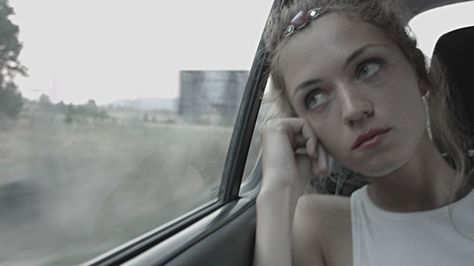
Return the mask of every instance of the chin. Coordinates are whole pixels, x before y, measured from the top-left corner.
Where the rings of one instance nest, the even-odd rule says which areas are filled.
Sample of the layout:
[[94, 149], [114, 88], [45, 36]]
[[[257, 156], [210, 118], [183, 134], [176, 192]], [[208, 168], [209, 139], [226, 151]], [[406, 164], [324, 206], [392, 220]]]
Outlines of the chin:
[[352, 165], [354, 167], [346, 167], [353, 171], [357, 172], [367, 177], [374, 178], [386, 176], [396, 171], [401, 168], [408, 163], [410, 157], [412, 157], [413, 151], [405, 151], [397, 154], [393, 152], [385, 156], [381, 155], [376, 157], [369, 161], [360, 162]]
[[402, 166], [400, 165], [401, 166], [396, 166], [386, 167], [388, 166], [382, 167], [376, 167], [369, 169], [362, 169], [359, 171], [358, 172], [365, 176], [370, 178], [374, 178], [386, 176], [394, 172]]

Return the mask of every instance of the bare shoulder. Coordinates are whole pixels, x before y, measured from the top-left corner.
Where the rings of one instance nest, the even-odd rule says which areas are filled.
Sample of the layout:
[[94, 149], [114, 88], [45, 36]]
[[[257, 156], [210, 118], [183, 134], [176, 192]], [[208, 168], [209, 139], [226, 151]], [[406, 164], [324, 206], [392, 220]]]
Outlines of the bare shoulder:
[[299, 199], [295, 215], [295, 219], [300, 219], [303, 226], [307, 223], [312, 228], [304, 228], [306, 229], [316, 231], [318, 238], [325, 242], [332, 241], [339, 231], [340, 232], [345, 233], [343, 229], [351, 229], [350, 204], [350, 198], [345, 197], [329, 195], [311, 194], [309, 195], [304, 195]]
[[[295, 213], [295, 217], [293, 225], [293, 253], [295, 256], [295, 265], [310, 265], [309, 261], [313, 261], [311, 265], [324, 265], [328, 266], [339, 265], [351, 265], [352, 257], [351, 218], [350, 213], [350, 198], [344, 197], [315, 194], [304, 195], [299, 199]], [[313, 262], [318, 260], [318, 264]]]
[[[302, 210], [309, 211], [316, 211], [321, 212], [326, 215], [334, 215], [338, 216], [349, 213], [350, 215], [350, 200], [348, 197], [336, 196], [332, 195], [314, 194], [307, 194], [303, 195], [299, 198], [297, 207]], [[317, 216], [315, 217], [323, 218], [325, 217]], [[333, 218], [338, 218], [336, 217], [330, 217]]]

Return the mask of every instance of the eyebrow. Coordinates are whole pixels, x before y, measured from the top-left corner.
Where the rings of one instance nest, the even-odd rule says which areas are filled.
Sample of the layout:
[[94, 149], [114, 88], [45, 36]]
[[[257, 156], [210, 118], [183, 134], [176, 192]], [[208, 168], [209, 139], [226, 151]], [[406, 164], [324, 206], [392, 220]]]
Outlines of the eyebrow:
[[346, 60], [344, 64], [343, 69], [347, 68], [347, 66], [361, 55], [367, 50], [372, 47], [376, 47], [380, 46], [385, 47], [386, 45], [377, 44], [373, 44], [369, 43], [352, 52]]
[[[375, 47], [386, 47], [386, 45], [380, 44], [375, 44], [369, 43], [359, 48], [350, 54], [348, 58], [346, 60], [343, 66], [343, 70], [344, 69], [367, 50], [370, 48]], [[318, 83], [322, 82], [322, 80], [318, 78], [317, 79], [313, 79], [305, 81], [297, 86], [294, 93], [291, 98], [294, 98], [298, 91], [308, 86], [317, 84]]]
[[292, 96], [291, 99], [293, 99], [295, 95], [296, 95], [298, 91], [304, 89], [306, 87], [317, 84], [322, 82], [322, 79], [316, 78], [318, 79], [313, 79], [302, 82], [304, 83], [299, 84], [295, 90], [295, 91]]

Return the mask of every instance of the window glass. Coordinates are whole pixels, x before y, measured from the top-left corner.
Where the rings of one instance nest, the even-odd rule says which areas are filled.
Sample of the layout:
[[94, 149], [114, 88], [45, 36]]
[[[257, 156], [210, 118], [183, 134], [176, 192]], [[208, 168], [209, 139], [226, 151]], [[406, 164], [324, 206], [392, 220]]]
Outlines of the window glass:
[[[220, 0], [188, 1], [108, 0], [44, 1], [10, 0], [0, 2], [0, 135], [0, 261], [6, 265], [70, 265], [79, 264], [170, 221], [198, 207], [215, 200], [235, 119], [254, 54], [272, 1], [224, 1]], [[13, 7], [15, 14], [10, 14], [9, 7]]]
[[261, 154], [262, 131], [268, 119], [270, 119], [268, 116], [270, 109], [273, 104], [272, 100], [268, 96], [270, 89], [271, 83], [269, 78], [268, 80], [264, 92], [256, 123], [252, 137], [248, 155], [246, 162], [244, 173], [242, 186], [246, 185], [245, 181], [251, 181], [247, 179], [252, 176], [250, 175], [256, 166], [257, 160]]

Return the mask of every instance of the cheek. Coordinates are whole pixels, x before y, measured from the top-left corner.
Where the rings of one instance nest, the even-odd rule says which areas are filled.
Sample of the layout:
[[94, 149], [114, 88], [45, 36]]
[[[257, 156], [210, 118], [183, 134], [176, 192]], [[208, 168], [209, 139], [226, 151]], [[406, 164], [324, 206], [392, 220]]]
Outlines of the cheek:
[[405, 141], [405, 145], [402, 146], [407, 153], [410, 153], [416, 148], [427, 128], [428, 115], [425, 106], [420, 97], [419, 99], [415, 98], [411, 102], [406, 104], [406, 108], [402, 111], [398, 117], [398, 121], [401, 129], [402, 137]]
[[318, 116], [317, 118], [308, 116], [306, 119], [309, 121], [319, 141], [326, 150], [329, 153], [333, 156], [343, 155], [342, 154], [343, 149], [344, 151], [344, 147], [348, 145], [347, 142], [348, 138], [344, 136], [344, 130], [342, 122], [340, 121], [340, 117], [337, 116], [335, 112], [328, 112], [328, 114], [324, 116]]
[[411, 130], [417, 131], [426, 127], [427, 115], [426, 110], [417, 86], [410, 86], [410, 87], [402, 89], [395, 93], [390, 95], [389, 99], [385, 100], [386, 107], [384, 111], [386, 116], [396, 124], [394, 126], [398, 125], [407, 129], [408, 130], [413, 129]]

